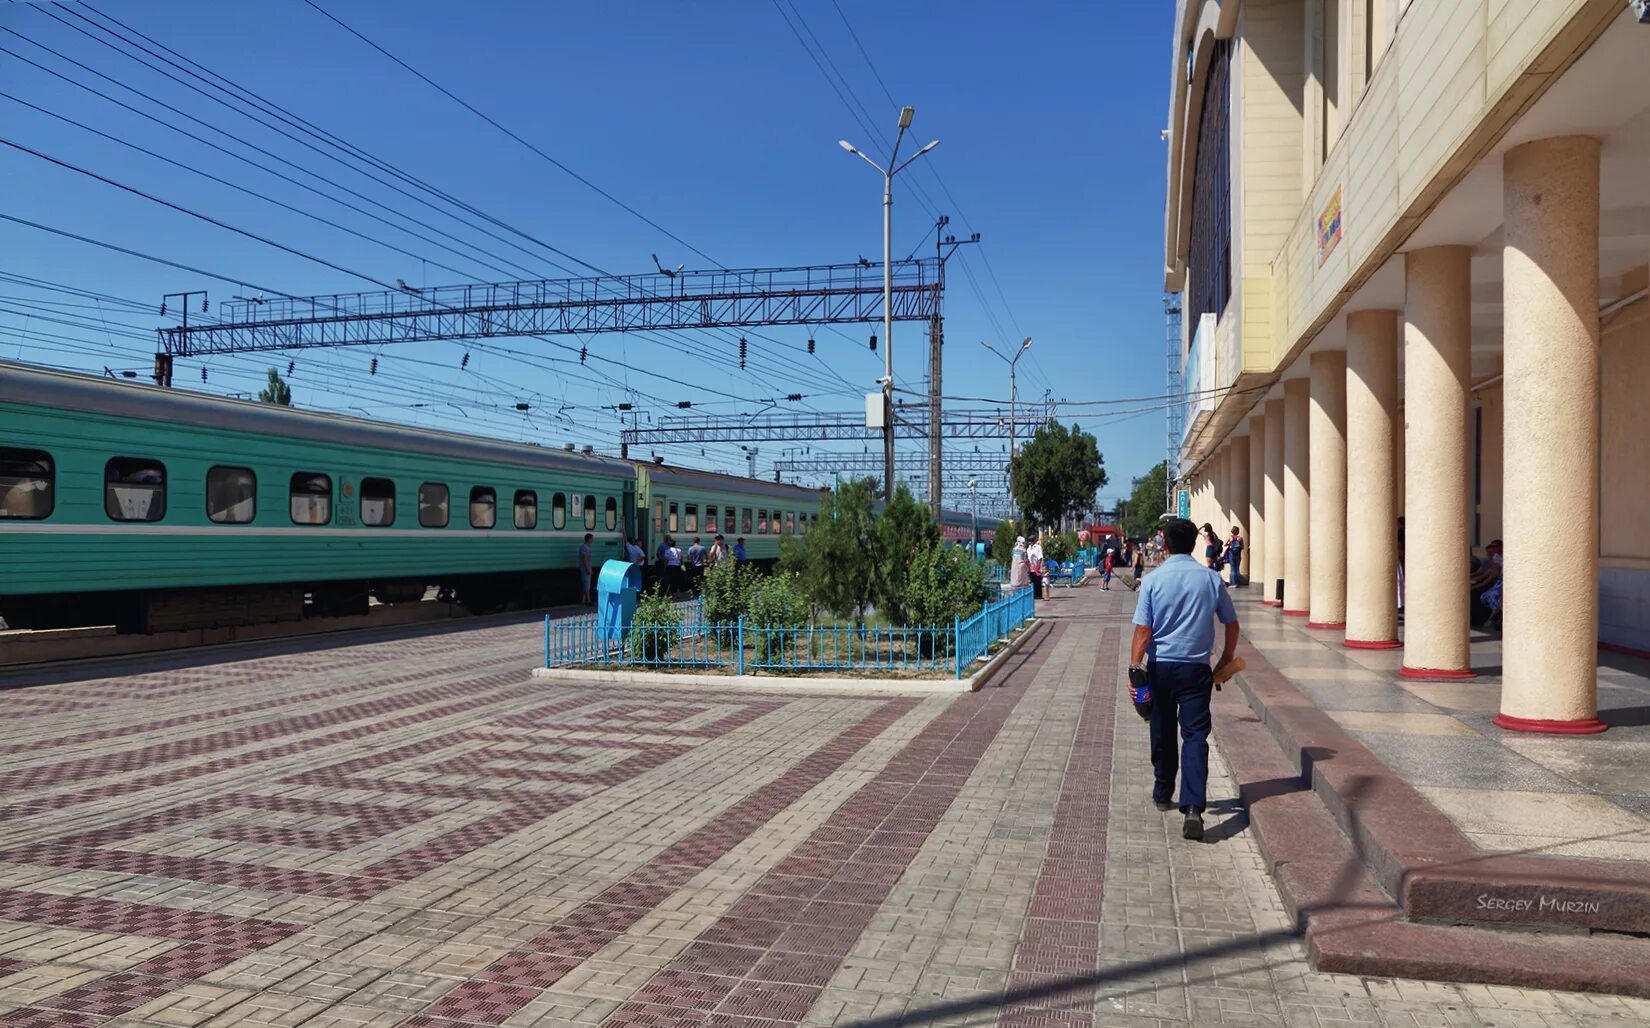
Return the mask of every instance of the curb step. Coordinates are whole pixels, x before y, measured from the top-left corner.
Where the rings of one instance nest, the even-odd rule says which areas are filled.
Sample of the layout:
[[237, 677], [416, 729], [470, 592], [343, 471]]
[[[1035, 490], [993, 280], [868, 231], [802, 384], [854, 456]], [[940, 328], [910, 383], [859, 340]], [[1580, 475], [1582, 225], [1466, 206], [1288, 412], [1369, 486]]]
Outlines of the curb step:
[[[1619, 994], [1650, 998], [1650, 940], [1625, 935], [1581, 932], [1576, 924], [1520, 922], [1516, 931], [1487, 919], [1477, 924], [1429, 923], [1434, 919], [1455, 923], [1465, 894], [1529, 898], [1525, 893], [1575, 898], [1588, 891], [1600, 907], [1586, 916], [1595, 922], [1608, 904], [1597, 896], [1600, 885], [1613, 885], [1627, 901], [1611, 907], [1611, 921], [1632, 920], [1636, 915], [1635, 888], [1609, 862], [1484, 856], [1436, 810], [1300, 694], [1252, 649], [1245, 647], [1250, 669], [1240, 676], [1240, 688], [1214, 695], [1214, 737], [1235, 779], [1263, 860], [1304, 937], [1311, 965], [1327, 972]], [[1449, 832], [1418, 867], [1414, 856], [1382, 844], [1389, 831], [1424, 832], [1441, 827]], [[1446, 851], [1460, 862], [1442, 867]], [[1512, 917], [1530, 918], [1533, 905]], [[1564, 874], [1546, 875], [1557, 864]], [[1381, 816], [1365, 817], [1366, 806]]]

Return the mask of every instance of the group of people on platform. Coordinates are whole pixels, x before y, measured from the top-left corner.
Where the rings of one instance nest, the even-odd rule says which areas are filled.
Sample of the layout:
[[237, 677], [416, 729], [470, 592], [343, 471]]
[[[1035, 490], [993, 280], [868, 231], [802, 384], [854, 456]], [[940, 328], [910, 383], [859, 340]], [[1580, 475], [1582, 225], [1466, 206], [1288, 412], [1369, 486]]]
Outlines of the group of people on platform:
[[[706, 571], [727, 560], [742, 562], [747, 560], [744, 537], [737, 537], [731, 549], [722, 534], [715, 534], [709, 547], [703, 546], [702, 537], [696, 536], [685, 551], [678, 546], [672, 535], [663, 536], [655, 552], [655, 567], [659, 569], [659, 581], [667, 593], [674, 594], [685, 589], [697, 589]], [[578, 553], [583, 605], [594, 605], [595, 575], [593, 548], [594, 535], [586, 532]], [[641, 546], [626, 533], [620, 532], [620, 539], [624, 560], [646, 567], [647, 557]]]

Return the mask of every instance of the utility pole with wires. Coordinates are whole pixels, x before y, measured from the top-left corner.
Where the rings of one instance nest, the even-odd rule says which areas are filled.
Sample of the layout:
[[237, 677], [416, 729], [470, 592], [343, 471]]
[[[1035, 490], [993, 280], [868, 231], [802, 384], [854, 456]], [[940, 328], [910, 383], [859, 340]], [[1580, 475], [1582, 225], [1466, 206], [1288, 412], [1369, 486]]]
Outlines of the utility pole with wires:
[[[943, 313], [937, 308], [930, 322], [929, 421], [928, 441], [929, 451], [928, 493], [931, 510], [936, 520], [941, 516], [943, 495], [942, 371]], [[979, 243], [981, 236], [977, 231], [969, 238], [960, 240], [944, 231], [950, 220], [949, 216], [940, 216], [935, 225], [935, 243], [939, 287], [943, 292], [945, 267], [948, 259], [961, 245]]]

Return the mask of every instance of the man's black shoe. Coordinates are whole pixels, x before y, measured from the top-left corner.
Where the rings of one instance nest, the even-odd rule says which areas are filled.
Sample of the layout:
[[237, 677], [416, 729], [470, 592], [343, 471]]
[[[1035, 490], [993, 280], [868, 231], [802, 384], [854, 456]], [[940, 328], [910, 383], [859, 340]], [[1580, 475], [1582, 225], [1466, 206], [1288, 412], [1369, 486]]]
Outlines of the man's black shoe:
[[1193, 813], [1187, 815], [1183, 825], [1183, 839], [1200, 842], [1204, 836], [1204, 824], [1201, 815]]
[[1154, 805], [1159, 812], [1166, 812], [1175, 809], [1175, 804], [1168, 801], [1154, 800]]

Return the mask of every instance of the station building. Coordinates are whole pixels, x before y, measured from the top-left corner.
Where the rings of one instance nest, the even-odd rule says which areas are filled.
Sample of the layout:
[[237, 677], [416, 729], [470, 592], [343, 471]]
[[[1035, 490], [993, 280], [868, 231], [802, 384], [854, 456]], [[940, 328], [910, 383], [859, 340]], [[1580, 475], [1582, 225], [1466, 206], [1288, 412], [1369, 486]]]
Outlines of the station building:
[[[1544, 732], [1596, 732], [1598, 647], [1650, 654], [1650, 121], [1650, 13], [1636, 0], [1178, 0], [1167, 141], [1164, 288], [1181, 294], [1185, 382], [1192, 399], [1178, 467], [1196, 522], [1245, 528], [1250, 576], [1269, 602], [1356, 647], [1400, 648], [1406, 677], [1471, 678], [1468, 568], [1473, 548], [1504, 540], [1501, 727]], [[1400, 517], [1403, 536], [1403, 620], [1398, 615]]]

